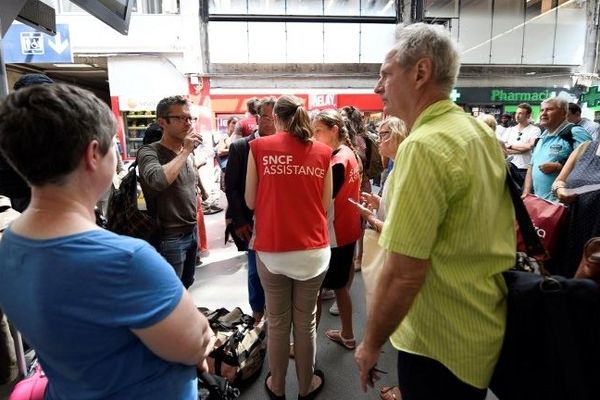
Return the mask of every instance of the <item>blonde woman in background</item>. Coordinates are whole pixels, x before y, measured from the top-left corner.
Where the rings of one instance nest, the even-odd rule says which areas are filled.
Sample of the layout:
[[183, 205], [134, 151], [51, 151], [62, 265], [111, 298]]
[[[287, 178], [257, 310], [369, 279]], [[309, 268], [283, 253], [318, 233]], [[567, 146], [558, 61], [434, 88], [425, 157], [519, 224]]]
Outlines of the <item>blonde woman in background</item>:
[[[365, 287], [365, 293], [368, 303], [376, 285], [380, 268], [382, 267], [385, 255], [385, 250], [379, 247], [377, 243], [386, 215], [385, 200], [388, 195], [388, 186], [384, 184], [382, 197], [366, 192], [361, 193], [361, 204], [355, 204], [363, 219], [369, 224], [370, 228], [365, 231], [362, 273]], [[402, 120], [396, 117], [388, 117], [378, 126], [378, 146], [381, 156], [389, 158], [393, 160], [400, 145], [408, 135], [405, 125]], [[382, 386], [379, 391], [382, 400], [397, 400], [401, 399], [400, 391], [398, 386]]]

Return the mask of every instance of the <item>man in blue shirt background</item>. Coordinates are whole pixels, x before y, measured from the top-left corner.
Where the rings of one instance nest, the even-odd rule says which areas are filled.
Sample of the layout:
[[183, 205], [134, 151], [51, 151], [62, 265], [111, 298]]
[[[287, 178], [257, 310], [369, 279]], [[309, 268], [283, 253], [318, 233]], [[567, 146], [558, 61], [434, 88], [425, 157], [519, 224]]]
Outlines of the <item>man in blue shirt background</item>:
[[558, 97], [553, 97], [545, 100], [541, 105], [540, 124], [545, 129], [533, 150], [532, 157], [527, 173], [523, 189], [523, 194], [532, 193], [539, 197], [552, 201], [557, 201], [551, 189], [552, 185], [570, 154], [575, 149], [583, 142], [591, 140], [591, 135], [584, 129], [567, 121], [568, 101]]

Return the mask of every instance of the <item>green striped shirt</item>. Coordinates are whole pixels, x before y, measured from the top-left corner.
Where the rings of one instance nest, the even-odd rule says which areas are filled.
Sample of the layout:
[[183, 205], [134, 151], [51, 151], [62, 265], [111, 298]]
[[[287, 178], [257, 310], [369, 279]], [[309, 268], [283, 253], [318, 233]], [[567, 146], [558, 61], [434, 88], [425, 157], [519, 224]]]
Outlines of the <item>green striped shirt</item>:
[[416, 120], [410, 134], [398, 150], [389, 183], [388, 212], [379, 243], [388, 250], [415, 258], [430, 260], [430, 265], [423, 285], [407, 315], [391, 337], [391, 341], [396, 349], [432, 358], [442, 363], [462, 381], [479, 388], [487, 388], [501, 348], [505, 328], [506, 306], [505, 300], [506, 288], [501, 273], [514, 264], [516, 246], [513, 207], [505, 181], [505, 162], [494, 133], [450, 101], [445, 99], [428, 107]]

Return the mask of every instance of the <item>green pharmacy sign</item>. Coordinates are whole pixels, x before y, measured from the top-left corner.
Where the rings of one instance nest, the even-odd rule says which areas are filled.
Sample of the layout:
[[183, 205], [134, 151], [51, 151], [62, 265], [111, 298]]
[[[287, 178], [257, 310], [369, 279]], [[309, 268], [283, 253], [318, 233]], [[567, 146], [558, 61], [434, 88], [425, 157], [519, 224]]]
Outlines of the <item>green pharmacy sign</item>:
[[587, 104], [588, 107], [594, 107], [600, 105], [600, 94], [597, 86], [591, 86], [593, 87], [589, 87], [588, 91], [585, 93], [581, 94], [580, 99], [580, 104], [588, 103]]
[[551, 97], [555, 95], [555, 92], [547, 89], [539, 91], [528, 91], [524, 92], [503, 90], [501, 89], [492, 89], [490, 93], [490, 101], [495, 102], [524, 102], [539, 103], [546, 99]]

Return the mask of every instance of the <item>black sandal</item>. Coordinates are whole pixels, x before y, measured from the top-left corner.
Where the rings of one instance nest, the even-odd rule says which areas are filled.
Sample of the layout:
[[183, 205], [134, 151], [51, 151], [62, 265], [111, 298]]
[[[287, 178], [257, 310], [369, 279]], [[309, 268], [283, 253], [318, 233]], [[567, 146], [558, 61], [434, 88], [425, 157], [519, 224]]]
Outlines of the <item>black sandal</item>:
[[321, 378], [321, 384], [311, 392], [304, 396], [298, 395], [298, 400], [314, 400], [323, 388], [325, 381], [324, 377], [324, 373], [320, 370], [315, 370], [313, 374]]
[[267, 393], [270, 400], [284, 400], [286, 399], [285, 395], [276, 395], [268, 386], [267, 382], [269, 377], [271, 377], [271, 372], [269, 372], [266, 377], [265, 380], [264, 385]]

